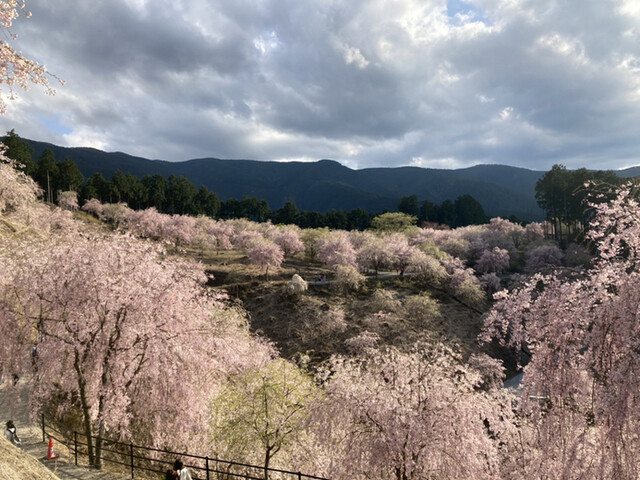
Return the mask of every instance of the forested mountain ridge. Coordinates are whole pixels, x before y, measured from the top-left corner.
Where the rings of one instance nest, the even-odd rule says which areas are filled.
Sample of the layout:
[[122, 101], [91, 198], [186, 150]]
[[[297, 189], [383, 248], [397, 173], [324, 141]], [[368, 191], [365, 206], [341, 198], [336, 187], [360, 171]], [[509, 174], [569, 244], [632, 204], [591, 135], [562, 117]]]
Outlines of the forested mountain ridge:
[[438, 204], [445, 200], [455, 200], [459, 195], [469, 194], [481, 204], [488, 215], [508, 217], [513, 214], [522, 219], [541, 220], [542, 213], [535, 200], [535, 183], [545, 172], [501, 165], [481, 165], [457, 170], [431, 169], [415, 167], [351, 169], [331, 160], [323, 160], [307, 163], [246, 160], [228, 160], [205, 158], [176, 162], [146, 159], [119, 152], [106, 152], [91, 148], [68, 148], [31, 140], [27, 140], [33, 149], [33, 157], [38, 158], [47, 147], [60, 159], [71, 157], [86, 178], [98, 171], [108, 179], [118, 170], [139, 177], [150, 174], [185, 176], [197, 186], [204, 185], [222, 200], [232, 197], [238, 199], [245, 195], [266, 200], [271, 208], [278, 208], [288, 201], [294, 202], [299, 209], [323, 212], [333, 209], [351, 210], [359, 207], [369, 211], [395, 210], [399, 201], [403, 196], [415, 194], [422, 201], [426, 200]]

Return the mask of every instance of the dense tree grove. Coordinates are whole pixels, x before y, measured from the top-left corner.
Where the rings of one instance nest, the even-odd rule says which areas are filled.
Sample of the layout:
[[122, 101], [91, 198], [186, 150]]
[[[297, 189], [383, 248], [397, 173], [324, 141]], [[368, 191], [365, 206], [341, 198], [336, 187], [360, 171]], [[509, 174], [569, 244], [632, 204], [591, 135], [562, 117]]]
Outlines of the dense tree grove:
[[553, 238], [568, 243], [575, 239], [575, 236], [587, 228], [590, 220], [590, 210], [584, 201], [587, 194], [586, 183], [590, 182], [604, 186], [606, 191], [611, 191], [610, 187], [619, 185], [623, 180], [611, 171], [595, 171], [582, 168], [575, 170], [567, 170], [564, 166], [555, 164], [537, 183], [535, 188], [537, 204], [543, 209], [545, 219], [551, 222]]
[[[158, 212], [171, 214], [206, 215], [213, 218], [226, 219], [244, 218], [257, 222], [271, 221], [276, 224], [297, 225], [302, 228], [313, 228], [326, 227], [345, 230], [365, 230], [379, 221], [379, 215], [357, 208], [350, 211], [335, 209], [326, 212], [300, 211], [293, 201], [287, 201], [282, 207], [272, 210], [265, 200], [244, 196], [239, 200], [232, 198], [221, 200], [203, 185], [198, 188], [185, 177], [172, 175], [167, 178], [157, 174], [144, 176], [139, 179], [129, 173], [116, 171], [110, 179], [105, 179], [101, 173], [95, 173], [85, 180], [72, 159], [68, 157], [62, 161], [57, 161], [51, 149], [45, 149], [38, 160], [33, 160], [31, 147], [11, 129], [1, 141], [8, 147], [7, 156], [17, 161], [24, 172], [33, 177], [44, 190], [44, 200], [58, 204], [58, 191], [76, 191], [80, 205], [94, 199], [104, 203], [123, 203], [134, 210], [142, 210], [154, 207]], [[413, 195], [402, 198], [398, 205], [399, 213], [406, 214], [410, 224], [428, 222], [445, 224], [453, 227], [486, 223], [487, 218], [480, 204], [469, 195], [460, 196], [454, 202], [448, 201], [439, 206], [424, 202], [418, 209], [418, 198]]]
[[[503, 219], [454, 229], [421, 228], [383, 217], [379, 227], [366, 232], [300, 228], [244, 219], [215, 220], [210, 217], [161, 213], [154, 207], [134, 211], [124, 203], [86, 202], [82, 208], [112, 226], [112, 233], [88, 233], [71, 216], [76, 201], [72, 191], [58, 193], [63, 209], [36, 201], [41, 189], [9, 158], [0, 163], [0, 213], [4, 231], [0, 255], [0, 324], [4, 337], [15, 341], [0, 348], [2, 368], [33, 383], [33, 406], [78, 413], [85, 432], [98, 438], [88, 446], [93, 464], [100, 466], [103, 437], [115, 437], [179, 450], [194, 445], [236, 461], [252, 461], [265, 467], [300, 467], [335, 479], [512, 478], [619, 478], [635, 478], [639, 467], [634, 454], [638, 449], [635, 386], [636, 284], [640, 211], [632, 189], [622, 190], [612, 203], [594, 194], [590, 238], [598, 248], [595, 262], [573, 247], [571, 270], [563, 271], [566, 259], [558, 244], [543, 238], [544, 224], [519, 225]], [[344, 352], [309, 370], [280, 358], [268, 342], [250, 334], [242, 308], [231, 304], [221, 292], [206, 286], [202, 266], [168, 255], [160, 246], [191, 247], [216, 252], [231, 248], [241, 251], [263, 272], [276, 273], [285, 259], [303, 256], [325, 265], [340, 296], [363, 287], [367, 271], [397, 271], [476, 309], [487, 309], [490, 292], [497, 291], [495, 308], [486, 316], [483, 341], [499, 340], [506, 348], [527, 352], [522, 389], [517, 396], [501, 387], [503, 368], [500, 361], [483, 355], [468, 358], [439, 342], [400, 346], [385, 346], [385, 325], [407, 318], [428, 320], [440, 316], [438, 303], [427, 294], [402, 298], [378, 288], [366, 303], [361, 330], [345, 337]], [[343, 310], [331, 308], [316, 325], [319, 336], [350, 332]], [[307, 296], [306, 287], [294, 293]], [[522, 271], [534, 275], [527, 282]]]

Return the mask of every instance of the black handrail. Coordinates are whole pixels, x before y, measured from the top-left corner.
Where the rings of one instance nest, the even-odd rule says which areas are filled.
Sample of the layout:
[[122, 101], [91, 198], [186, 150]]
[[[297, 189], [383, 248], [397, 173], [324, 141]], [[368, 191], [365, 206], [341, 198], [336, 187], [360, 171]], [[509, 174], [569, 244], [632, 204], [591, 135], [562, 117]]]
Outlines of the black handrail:
[[[162, 474], [166, 470], [151, 467], [158, 465], [173, 465], [172, 461], [163, 460], [142, 455], [139, 451], [156, 452], [168, 456], [201, 460], [204, 466], [193, 464], [184, 464], [194, 471], [205, 473], [205, 477], [193, 475], [194, 480], [211, 480], [210, 474], [221, 474], [227, 479], [264, 480], [265, 476], [253, 476], [246, 471], [253, 470], [259, 472], [265, 471], [264, 466], [255, 465], [196, 455], [144, 446], [102, 438], [103, 444], [102, 451], [127, 458], [120, 460], [102, 457], [102, 461], [129, 467], [131, 478], [134, 479], [136, 470]], [[73, 450], [74, 462], [78, 466], [78, 455], [87, 455], [81, 450], [89, 444], [79, 440], [78, 436], [86, 437], [86, 435], [73, 431], [72, 439], [51, 425], [46, 425], [44, 413], [41, 417], [42, 437], [44, 442], [47, 436], [66, 445], [69, 450]], [[293, 471], [271, 468], [265, 470], [270, 473], [284, 474], [295, 480], [309, 479], [314, 480], [330, 480], [325, 478]], [[239, 467], [245, 469], [245, 473], [236, 473], [229, 471], [234, 467]], [[226, 470], [220, 470], [219, 464], [228, 466]], [[144, 465], [136, 460], [146, 461], [149, 466]], [[112, 446], [123, 447], [119, 450], [113, 449]], [[216, 468], [212, 467], [210, 463], [216, 463]], [[47, 427], [52, 432], [47, 434]], [[99, 438], [92, 435], [93, 440]], [[260, 473], [256, 473], [253, 475], [263, 475]], [[54, 432], [61, 436], [56, 436]]]

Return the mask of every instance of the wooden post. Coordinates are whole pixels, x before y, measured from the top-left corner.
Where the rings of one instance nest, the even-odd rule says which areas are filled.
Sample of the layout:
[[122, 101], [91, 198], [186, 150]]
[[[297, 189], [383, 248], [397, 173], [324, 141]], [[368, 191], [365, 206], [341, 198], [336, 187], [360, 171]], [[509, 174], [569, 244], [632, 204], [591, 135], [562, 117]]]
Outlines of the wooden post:
[[134, 479], [134, 464], [133, 449], [133, 445], [134, 444], [130, 443], [130, 458], [131, 474], [131, 478]]

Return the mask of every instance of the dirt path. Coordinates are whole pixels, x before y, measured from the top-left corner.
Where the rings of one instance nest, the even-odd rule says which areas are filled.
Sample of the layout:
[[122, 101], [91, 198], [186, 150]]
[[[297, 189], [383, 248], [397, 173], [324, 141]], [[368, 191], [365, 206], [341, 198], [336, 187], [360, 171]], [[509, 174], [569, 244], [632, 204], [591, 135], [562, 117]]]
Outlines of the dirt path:
[[5, 381], [0, 387], [0, 426], [4, 432], [5, 422], [11, 419], [15, 423], [19, 435], [22, 441], [22, 450], [34, 457], [46, 466], [62, 480], [124, 480], [130, 477], [107, 471], [98, 471], [87, 466], [74, 466], [73, 451], [65, 446], [54, 441], [54, 451], [59, 457], [54, 460], [45, 460], [48, 443], [43, 442], [41, 427], [34, 421], [29, 421], [28, 410], [28, 392], [25, 384], [20, 382], [16, 388], [9, 388]]

